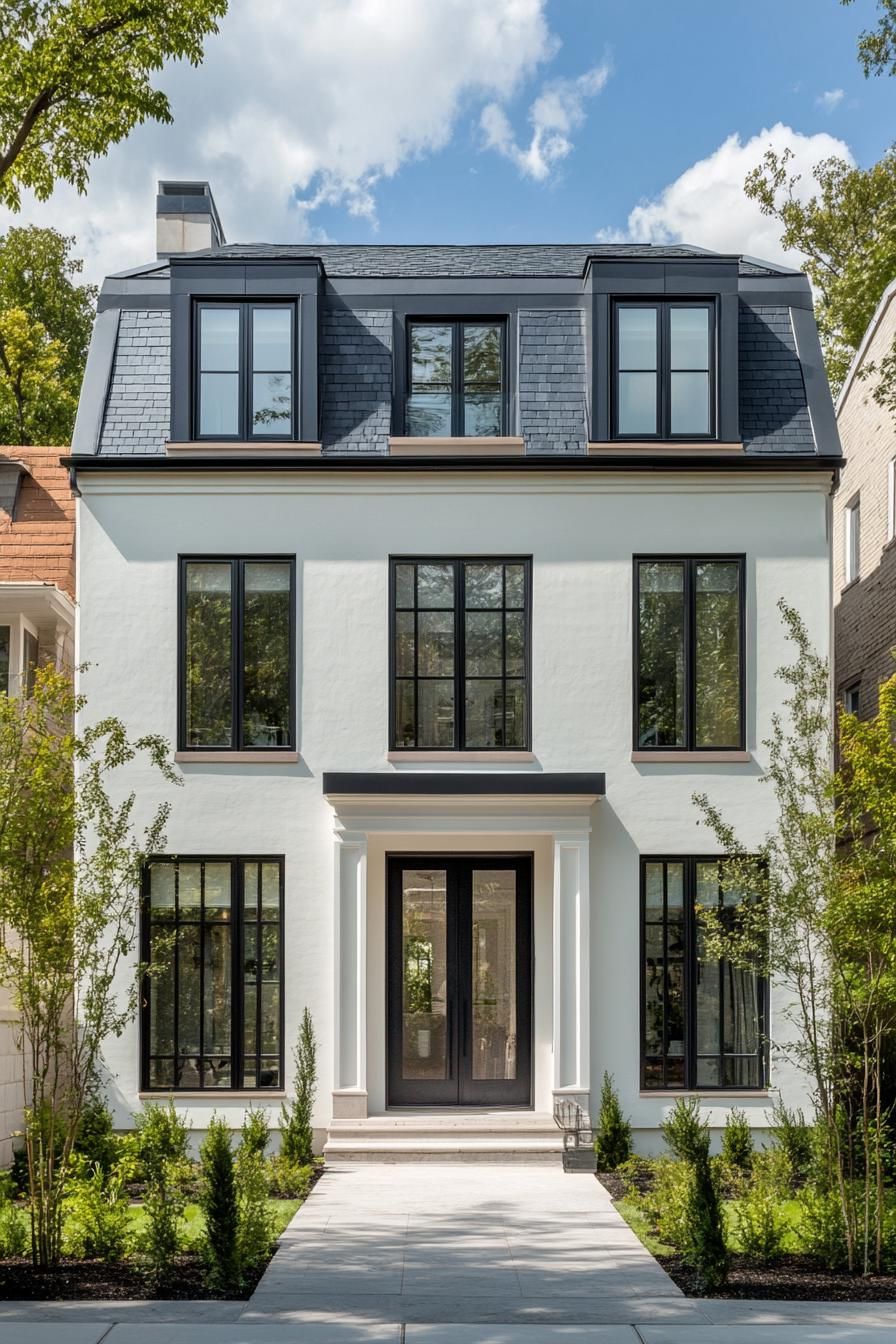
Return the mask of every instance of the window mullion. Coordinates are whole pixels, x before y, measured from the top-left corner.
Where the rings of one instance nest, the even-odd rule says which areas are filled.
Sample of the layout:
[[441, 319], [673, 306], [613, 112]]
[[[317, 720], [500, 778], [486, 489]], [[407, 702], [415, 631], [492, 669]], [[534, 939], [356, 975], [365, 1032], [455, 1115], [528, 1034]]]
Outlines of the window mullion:
[[685, 750], [695, 750], [696, 696], [696, 641], [697, 637], [694, 574], [696, 562], [692, 557], [684, 560], [685, 644]]
[[231, 561], [232, 647], [232, 667], [231, 684], [232, 706], [232, 734], [235, 750], [241, 750], [243, 745], [243, 626], [244, 560]]
[[463, 324], [458, 322], [452, 325], [452, 432], [453, 436], [458, 437], [464, 435], [463, 396], [463, 368], [461, 355], [463, 336]]
[[232, 919], [231, 928], [231, 1071], [232, 1085], [236, 1090], [243, 1087], [244, 1066], [243, 999], [243, 969], [245, 958], [243, 939], [243, 862], [232, 861], [230, 886]]
[[693, 1090], [696, 1083], [696, 992], [697, 970], [696, 947], [696, 915], [695, 910], [696, 888], [695, 879], [696, 867], [693, 860], [685, 860], [683, 864], [684, 928], [684, 974], [685, 980], [683, 997], [684, 1013], [685, 1090]]
[[248, 386], [249, 380], [248, 360], [250, 319], [249, 315], [250, 311], [249, 305], [244, 303], [239, 305], [240, 317], [240, 368], [238, 381], [239, 391], [239, 406], [240, 426], [244, 440], [251, 438], [249, 421], [250, 417], [249, 412], [250, 402]]
[[465, 566], [463, 561], [455, 561], [455, 692], [455, 749], [463, 749], [466, 742], [465, 688], [466, 684], [465, 659], [465, 622], [466, 610], [465, 587]]
[[660, 437], [667, 440], [671, 435], [670, 412], [669, 408], [670, 400], [669, 394], [671, 379], [670, 364], [671, 366], [670, 311], [667, 302], [657, 305], [659, 338], [657, 387], [658, 409], [657, 423]]
[[204, 1089], [205, 1083], [205, 999], [204, 991], [206, 938], [205, 903], [205, 865], [203, 861], [199, 866], [200, 872], [200, 895], [198, 937], [199, 961], [199, 993], [198, 998], [199, 1086]]

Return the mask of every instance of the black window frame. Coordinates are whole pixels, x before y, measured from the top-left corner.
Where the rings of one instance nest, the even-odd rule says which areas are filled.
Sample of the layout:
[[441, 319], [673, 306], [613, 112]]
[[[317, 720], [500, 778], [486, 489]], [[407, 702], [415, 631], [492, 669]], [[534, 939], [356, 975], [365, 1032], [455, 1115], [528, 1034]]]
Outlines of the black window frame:
[[[759, 1046], [756, 1054], [727, 1054], [724, 1050], [724, 1021], [723, 988], [720, 978], [720, 1014], [718, 1026], [719, 1084], [697, 1084], [696, 998], [698, 957], [697, 950], [696, 873], [699, 864], [724, 864], [725, 855], [664, 854], [640, 855], [639, 874], [639, 1084], [642, 1093], [653, 1094], [665, 1092], [755, 1093], [768, 1091], [770, 1084], [770, 1045], [768, 1032], [770, 1017], [770, 985], [767, 977], [756, 974]], [[650, 1084], [646, 1076], [647, 1061], [662, 1058], [665, 1067], [669, 1056], [648, 1056], [646, 1050], [646, 868], [651, 864], [680, 864], [683, 869], [683, 922], [684, 1084], [666, 1082]], [[724, 1082], [724, 1059], [754, 1057], [759, 1061], [759, 1082], [741, 1085]], [[665, 890], [668, 877], [664, 874], [664, 924], [665, 928]], [[701, 1058], [712, 1058], [703, 1051]]]
[[[715, 553], [685, 554], [667, 553], [633, 555], [633, 712], [632, 733], [633, 751], [667, 752], [670, 756], [687, 752], [742, 751], [746, 750], [746, 553]], [[684, 669], [685, 698], [684, 744], [680, 745], [642, 745], [639, 740], [640, 667], [640, 566], [645, 563], [675, 563], [684, 565], [685, 662]], [[735, 743], [695, 746], [696, 705], [696, 635], [695, 574], [697, 565], [712, 562], [738, 563], [739, 630], [738, 635], [739, 684], [739, 740]]]
[[[284, 917], [285, 895], [285, 856], [281, 854], [202, 854], [150, 855], [143, 864], [141, 882], [140, 939], [142, 965], [150, 967], [150, 871], [153, 865], [189, 863], [230, 863], [231, 870], [231, 1045], [240, 1047], [231, 1051], [231, 1081], [229, 1087], [205, 1087], [201, 1075], [199, 1084], [181, 1087], [176, 1084], [152, 1086], [150, 1082], [150, 1058], [171, 1058], [176, 1063], [179, 1054], [151, 1056], [151, 975], [142, 976], [139, 1021], [140, 1084], [142, 1092], [158, 1094], [204, 1092], [211, 1096], [247, 1091], [261, 1095], [283, 1093], [285, 1089], [285, 930]], [[261, 864], [276, 864], [279, 869], [279, 912], [277, 921], [279, 942], [279, 1046], [278, 1061], [279, 1083], [268, 1087], [246, 1085], [243, 1014], [245, 945], [243, 935], [245, 921], [244, 900], [244, 865]], [[174, 1006], [174, 1044], [177, 1045], [177, 1014], [179, 990], [178, 946], [175, 937], [173, 950]], [[200, 1033], [202, 1027], [204, 961], [200, 966]], [[258, 1031], [256, 1026], [256, 1069], [262, 1055]], [[182, 926], [176, 915], [173, 920], [164, 922], [165, 927], [176, 929]], [[184, 923], [205, 925], [202, 918]], [[201, 1036], [199, 1058], [203, 1056]]]
[[[532, 555], [427, 555], [413, 554], [389, 556], [388, 615], [389, 643], [389, 719], [388, 738], [390, 751], [429, 754], [436, 752], [482, 752], [489, 753], [531, 751], [532, 731]], [[467, 747], [464, 743], [466, 714], [465, 676], [465, 592], [464, 565], [477, 563], [511, 565], [522, 565], [524, 572], [524, 677], [508, 680], [523, 680], [525, 685], [524, 745], [508, 745]], [[455, 713], [454, 726], [454, 745], [449, 747], [409, 745], [399, 743], [396, 736], [397, 680], [395, 651], [396, 639], [396, 573], [398, 565], [450, 564], [454, 566], [454, 618], [455, 624], [454, 669]], [[506, 686], [506, 633], [504, 642], [502, 686]], [[506, 606], [489, 609], [507, 611]], [[416, 684], [420, 679], [416, 673], [412, 679]]]
[[[273, 756], [296, 751], [296, 556], [280, 554], [217, 554], [201, 553], [178, 555], [178, 637], [177, 641], [178, 683], [177, 739], [179, 752], [209, 753], [262, 752]], [[289, 564], [290, 574], [289, 629], [289, 730], [287, 743], [272, 745], [243, 745], [243, 657], [244, 568], [251, 563]], [[231, 636], [231, 684], [232, 692], [231, 745], [225, 746], [191, 744], [188, 739], [186, 678], [186, 588], [187, 568], [191, 563], [231, 564], [231, 597], [233, 617]]]
[[[413, 437], [447, 437], [456, 438], [475, 437], [500, 438], [508, 435], [509, 413], [509, 381], [507, 361], [508, 349], [507, 315], [422, 316], [416, 315], [406, 317], [405, 346], [405, 384], [402, 410], [404, 435], [409, 435], [408, 420], [408, 403], [413, 394], [413, 327], [418, 326], [439, 326], [450, 327], [452, 331], [451, 424], [450, 436], [413, 435]], [[499, 433], [494, 436], [467, 435], [463, 427], [465, 386], [463, 370], [463, 331], [468, 326], [497, 326], [500, 332], [501, 387], [500, 393], [501, 421]]]
[[[719, 324], [718, 299], [714, 296], [646, 297], [630, 296], [613, 298], [610, 309], [610, 350], [610, 416], [611, 438], [623, 442], [662, 441], [677, 442], [712, 442], [718, 440]], [[671, 356], [670, 313], [673, 308], [705, 308], [709, 315], [709, 431], [705, 433], [671, 433]], [[624, 308], [654, 309], [657, 313], [657, 428], [655, 433], [624, 433], [619, 430], [619, 312]]]
[[[297, 441], [299, 418], [299, 349], [298, 342], [299, 324], [298, 301], [292, 296], [278, 297], [270, 296], [266, 298], [194, 298], [192, 303], [191, 418], [191, 440], [202, 442], [250, 442], [259, 444]], [[291, 314], [290, 367], [291, 391], [289, 432], [281, 434], [252, 434], [251, 420], [252, 412], [252, 314], [257, 308], [288, 308]], [[201, 312], [206, 309], [235, 309], [239, 311], [238, 432], [234, 434], [201, 433], [201, 359], [200, 338]]]

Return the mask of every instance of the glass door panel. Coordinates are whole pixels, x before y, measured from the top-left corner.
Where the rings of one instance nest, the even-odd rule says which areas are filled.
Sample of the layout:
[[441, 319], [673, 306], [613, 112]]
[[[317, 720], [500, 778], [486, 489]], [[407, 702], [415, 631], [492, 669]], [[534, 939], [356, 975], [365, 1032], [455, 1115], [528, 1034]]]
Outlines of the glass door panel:
[[447, 874], [444, 869], [412, 870], [402, 872], [402, 1079], [407, 1080], [445, 1080], [449, 1075], [447, 1017]]
[[516, 873], [512, 870], [474, 871], [472, 882], [472, 1079], [515, 1079], [517, 1059], [516, 942]]

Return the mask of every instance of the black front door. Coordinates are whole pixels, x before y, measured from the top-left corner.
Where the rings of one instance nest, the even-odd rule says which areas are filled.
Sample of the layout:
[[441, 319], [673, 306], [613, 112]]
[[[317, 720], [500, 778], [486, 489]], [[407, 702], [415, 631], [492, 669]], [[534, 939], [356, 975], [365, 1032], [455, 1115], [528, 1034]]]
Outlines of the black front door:
[[532, 909], [531, 858], [488, 856], [467, 857], [394, 857], [389, 860], [388, 919], [388, 1097], [389, 1105], [530, 1106], [531, 1100]]

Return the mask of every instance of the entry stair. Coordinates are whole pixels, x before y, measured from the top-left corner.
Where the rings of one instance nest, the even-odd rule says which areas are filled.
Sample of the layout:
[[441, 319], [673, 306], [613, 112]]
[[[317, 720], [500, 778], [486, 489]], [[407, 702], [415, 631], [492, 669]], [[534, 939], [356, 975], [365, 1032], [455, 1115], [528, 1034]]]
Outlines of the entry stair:
[[563, 1152], [563, 1136], [549, 1112], [452, 1108], [418, 1110], [398, 1109], [356, 1120], [332, 1119], [323, 1153], [326, 1159], [356, 1162], [422, 1162], [560, 1163]]

